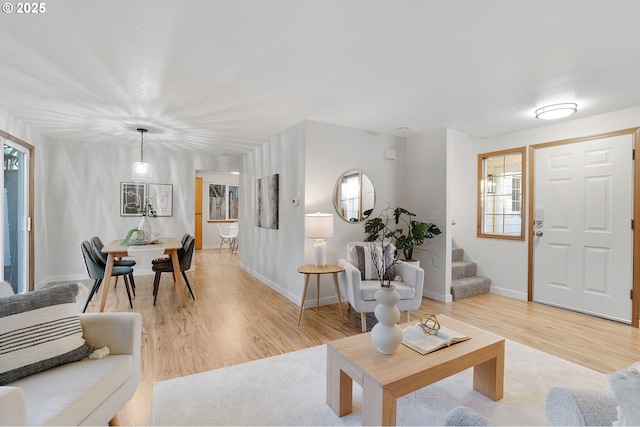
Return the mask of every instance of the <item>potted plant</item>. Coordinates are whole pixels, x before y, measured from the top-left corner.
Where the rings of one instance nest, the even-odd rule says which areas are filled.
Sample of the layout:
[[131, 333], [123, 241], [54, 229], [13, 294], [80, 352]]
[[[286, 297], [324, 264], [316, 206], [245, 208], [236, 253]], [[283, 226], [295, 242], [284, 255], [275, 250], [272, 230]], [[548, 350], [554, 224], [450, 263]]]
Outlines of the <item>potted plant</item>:
[[[400, 312], [396, 305], [400, 300], [400, 296], [392, 282], [395, 277], [395, 264], [401, 262], [396, 255], [396, 251], [391, 252], [393, 242], [396, 237], [396, 232], [392, 215], [393, 210], [389, 207], [383, 210], [378, 217], [368, 219], [365, 223], [366, 241], [371, 242], [370, 252], [373, 266], [377, 273], [381, 286], [379, 290], [374, 294], [378, 304], [374, 312], [378, 322], [372, 329], [371, 338], [379, 352], [385, 354], [392, 354], [396, 352], [403, 339], [403, 330], [397, 323], [400, 318]], [[367, 211], [364, 215], [369, 215], [371, 211]]]
[[[364, 240], [372, 243], [370, 250], [372, 263], [382, 287], [388, 287], [395, 274], [394, 265], [399, 262], [396, 255], [397, 249], [391, 254], [391, 249], [395, 239], [395, 231], [391, 214], [391, 208], [385, 208], [378, 217], [368, 219], [365, 223], [365, 232], [368, 237]], [[371, 215], [371, 210], [364, 212], [365, 217]], [[380, 250], [376, 250], [379, 246]]]
[[[422, 245], [426, 239], [430, 239], [442, 233], [437, 225], [412, 219], [417, 216], [413, 213], [401, 207], [392, 208], [388, 207], [382, 211], [378, 217], [369, 219], [365, 223], [365, 232], [366, 236], [365, 241], [373, 241], [378, 240], [380, 235], [391, 240], [394, 244], [396, 249], [395, 256], [402, 253], [402, 259], [409, 262], [414, 261], [413, 252], [416, 247]], [[393, 211], [393, 228], [390, 223], [390, 211]]]

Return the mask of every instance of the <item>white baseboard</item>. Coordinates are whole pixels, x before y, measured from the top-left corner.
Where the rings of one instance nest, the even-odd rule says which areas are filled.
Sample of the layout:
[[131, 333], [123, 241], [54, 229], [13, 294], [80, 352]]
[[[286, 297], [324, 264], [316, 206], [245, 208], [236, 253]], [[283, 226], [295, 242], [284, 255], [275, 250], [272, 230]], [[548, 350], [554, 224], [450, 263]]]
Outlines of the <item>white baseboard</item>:
[[528, 296], [526, 292], [513, 291], [513, 290], [498, 287], [491, 285], [490, 289], [490, 293], [493, 293], [497, 295], [500, 295], [520, 300], [526, 301], [528, 300]]
[[423, 297], [425, 297], [434, 300], [446, 303], [448, 303], [452, 302], [452, 297], [449, 293], [449, 295], [445, 295], [434, 292], [428, 290], [424, 290], [423, 293]]
[[[238, 261], [238, 266], [254, 277], [262, 282], [298, 306], [300, 306], [300, 297], [291, 293], [287, 290], [243, 264]], [[332, 296], [320, 297], [320, 306], [325, 305], [334, 304], [338, 302], [337, 294]], [[304, 308], [316, 307], [316, 300], [315, 298], [304, 301]], [[342, 303], [348, 303], [341, 294]]]

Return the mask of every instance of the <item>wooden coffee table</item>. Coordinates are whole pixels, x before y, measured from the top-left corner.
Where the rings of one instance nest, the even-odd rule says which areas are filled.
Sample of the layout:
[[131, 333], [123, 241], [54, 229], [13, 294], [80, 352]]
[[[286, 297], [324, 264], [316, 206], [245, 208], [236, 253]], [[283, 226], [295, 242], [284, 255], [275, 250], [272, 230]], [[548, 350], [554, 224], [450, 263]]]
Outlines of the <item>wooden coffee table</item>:
[[[431, 384], [469, 368], [474, 367], [473, 389], [496, 401], [502, 399], [504, 378], [504, 354], [505, 342], [503, 338], [439, 314], [438, 319], [442, 325], [468, 335], [471, 339], [423, 356], [402, 344], [394, 355], [385, 355], [377, 352], [369, 333], [362, 334], [334, 341], [327, 344], [327, 403], [339, 417], [352, 413], [352, 387], [354, 379], [363, 388], [362, 425], [396, 425], [396, 399]], [[416, 322], [401, 324], [403, 328]]]

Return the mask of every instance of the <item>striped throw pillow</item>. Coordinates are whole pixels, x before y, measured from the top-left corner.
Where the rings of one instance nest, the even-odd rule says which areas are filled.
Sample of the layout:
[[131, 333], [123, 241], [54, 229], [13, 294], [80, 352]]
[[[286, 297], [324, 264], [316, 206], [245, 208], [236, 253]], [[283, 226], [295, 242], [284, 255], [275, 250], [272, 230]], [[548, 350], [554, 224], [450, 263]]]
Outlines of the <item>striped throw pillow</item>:
[[89, 356], [93, 349], [84, 340], [82, 327], [76, 306], [77, 284], [70, 284], [45, 289], [29, 293], [0, 298], [0, 385], [5, 385], [24, 377], [67, 363], [81, 360]]
[[[358, 269], [360, 270], [361, 280], [379, 280], [378, 272], [372, 257], [372, 249], [377, 252], [378, 263], [382, 263], [382, 250], [380, 246], [375, 246], [375, 249], [370, 246], [363, 246], [357, 245], [355, 246], [358, 262]], [[392, 259], [392, 246], [385, 246], [384, 257], [384, 261], [387, 266], [391, 265]], [[384, 279], [389, 280], [393, 279], [395, 268], [389, 268], [385, 273]]]

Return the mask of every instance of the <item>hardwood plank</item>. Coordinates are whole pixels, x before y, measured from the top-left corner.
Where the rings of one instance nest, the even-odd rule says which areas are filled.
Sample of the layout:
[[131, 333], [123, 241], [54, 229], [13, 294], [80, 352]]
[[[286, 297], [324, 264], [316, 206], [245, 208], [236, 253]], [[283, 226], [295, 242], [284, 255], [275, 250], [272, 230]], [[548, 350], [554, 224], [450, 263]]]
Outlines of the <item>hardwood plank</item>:
[[[154, 382], [242, 363], [322, 344], [360, 333], [360, 315], [343, 303], [344, 325], [341, 325], [337, 304], [305, 310], [300, 325], [296, 327], [299, 307], [262, 283], [237, 266], [237, 255], [215, 250], [195, 251], [196, 271], [187, 273], [196, 298], [194, 302], [186, 291], [186, 307], [181, 309], [178, 293], [170, 274], [163, 274], [156, 306], [153, 306], [153, 276], [136, 277], [137, 288], [133, 311], [141, 312], [143, 318], [140, 384], [134, 398], [117, 414], [121, 425], [149, 425]], [[424, 298], [421, 309], [411, 313], [411, 320], [416, 321], [425, 313], [442, 314], [603, 373], [625, 368], [640, 359], [640, 331], [631, 326], [552, 307], [491, 294], [487, 294], [447, 304]], [[109, 290], [105, 311], [131, 311], [124, 287]], [[98, 313], [100, 298], [95, 296], [86, 311]], [[368, 330], [375, 324], [375, 317], [371, 313], [367, 318]], [[302, 289], [304, 277], [300, 275]]]

